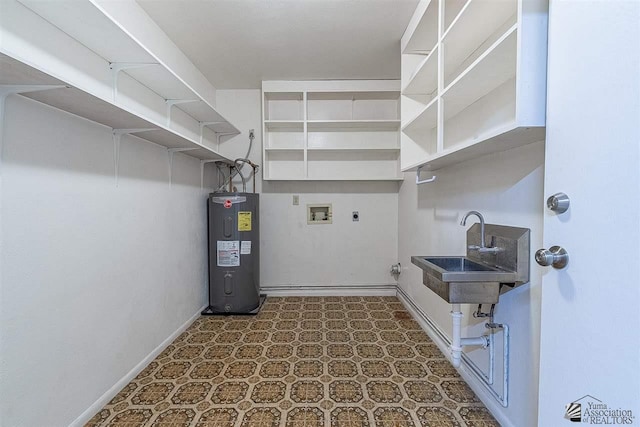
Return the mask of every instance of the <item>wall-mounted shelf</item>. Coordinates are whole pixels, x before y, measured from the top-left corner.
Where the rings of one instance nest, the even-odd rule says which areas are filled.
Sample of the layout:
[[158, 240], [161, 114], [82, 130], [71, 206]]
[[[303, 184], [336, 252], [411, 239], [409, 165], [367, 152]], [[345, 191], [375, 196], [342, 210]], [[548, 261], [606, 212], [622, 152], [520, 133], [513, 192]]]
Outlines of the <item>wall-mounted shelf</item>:
[[283, 130], [288, 129], [292, 131], [303, 131], [304, 125], [304, 121], [300, 120], [294, 120], [290, 121], [284, 120], [265, 120], [264, 124], [267, 130]]
[[[433, 170], [483, 155], [505, 150], [544, 139], [545, 130], [547, 0], [450, 0], [439, 2], [435, 0], [422, 0], [417, 8], [403, 37], [402, 80], [404, 89], [402, 99], [401, 169], [408, 172], [424, 165], [424, 170]], [[442, 33], [433, 38], [433, 33], [421, 27], [426, 22], [433, 22], [433, 8], [439, 8], [435, 25]], [[433, 43], [427, 54], [417, 46], [424, 46]]]
[[408, 134], [415, 133], [417, 134], [425, 130], [434, 128], [437, 124], [438, 111], [437, 110], [438, 100], [434, 99], [421, 109], [416, 116], [410, 119], [407, 123], [402, 126], [402, 131]]
[[407, 96], [412, 95], [419, 95], [430, 94], [436, 91], [438, 87], [438, 75], [437, 71], [438, 65], [438, 49], [436, 45], [431, 51], [418, 66], [411, 76], [406, 84], [404, 84], [402, 94]]
[[401, 122], [399, 108], [399, 81], [264, 81], [263, 86], [264, 163], [263, 173], [264, 180], [402, 180], [399, 170], [399, 131]]
[[185, 154], [205, 160], [228, 160], [223, 156], [194, 140], [165, 127], [164, 125], [142, 117], [130, 111], [71, 86], [64, 82], [5, 55], [0, 54], [0, 88], [15, 85], [59, 85], [63, 87], [38, 91], [29, 90], [24, 92], [19, 90], [14, 92], [31, 99], [109, 127], [115, 130], [120, 129], [154, 129], [127, 133], [170, 149], [190, 149]]
[[[179, 63], [175, 68], [170, 65], [168, 56], [160, 56], [159, 52], [166, 52], [165, 46], [156, 38], [133, 37], [134, 30], [143, 27], [146, 16], [139, 15], [139, 8], [119, 7], [97, 0], [60, 0], [53, 2], [34, 0], [18, 0], [24, 5], [111, 64], [126, 64], [121, 73], [125, 73], [158, 95], [165, 100], [195, 100], [174, 106], [200, 122], [222, 122], [227, 120], [215, 110], [215, 91], [208, 88], [208, 82], [202, 83], [202, 91], [186, 79], [179, 70]], [[118, 20], [114, 12], [121, 10], [127, 15], [128, 21]], [[146, 66], [134, 66], [137, 64], [153, 64]], [[216, 125], [210, 125], [212, 129], [216, 130]], [[235, 132], [240, 131], [231, 125]]]
[[469, 0], [462, 8], [442, 37], [443, 54], [443, 68], [445, 80], [445, 87], [456, 75], [456, 71], [461, 69], [465, 63], [469, 63], [486, 49], [486, 45], [491, 43], [517, 21], [518, 0], [500, 0], [496, 1], [478, 0]]
[[304, 151], [304, 149], [302, 148], [297, 148], [293, 147], [289, 148], [285, 147], [279, 147], [277, 148], [265, 148], [265, 151], [272, 152], [279, 152], [294, 151], [292, 152], [299, 151]]
[[397, 131], [400, 127], [400, 120], [334, 120], [332, 121], [328, 120], [320, 121], [308, 120], [307, 122], [309, 131], [329, 131], [333, 130], [344, 131], [386, 131]]
[[456, 115], [463, 110], [491, 92], [510, 79], [516, 79], [516, 56], [517, 34], [516, 27], [513, 26], [497, 41], [491, 46], [447, 87], [443, 91], [441, 95], [444, 99], [444, 120]]
[[[120, 4], [90, 0], [45, 2], [28, 0], [6, 2], [3, 6], [3, 15], [0, 33], [3, 43], [0, 48], [1, 84], [8, 85], [35, 79], [59, 82], [66, 87], [59, 89], [25, 93], [24, 96], [116, 129], [145, 129], [145, 131], [126, 132], [146, 140], [203, 160], [228, 160], [218, 152], [221, 139], [239, 133], [238, 129], [221, 115], [214, 107], [215, 90], [174, 45], [164, 42], [169, 39], [156, 27], [145, 26], [149, 18], [133, 1]], [[113, 17], [119, 14], [126, 16], [119, 21]], [[103, 6], [116, 9], [109, 14]]]
[[439, 0], [427, 0], [419, 3], [416, 9], [401, 40], [401, 50], [403, 54], [428, 54], [436, 44], [439, 38], [438, 30]]
[[[545, 127], [534, 127], [528, 128], [519, 126], [513, 123], [487, 132], [478, 136], [477, 140], [474, 139], [464, 141], [449, 149], [444, 150], [430, 157], [430, 160], [426, 163], [422, 162], [425, 171], [434, 171], [452, 165], [479, 157], [485, 155], [507, 150], [543, 140], [545, 136]], [[421, 164], [417, 162], [414, 166], [410, 166], [407, 170], [414, 170]], [[477, 143], [478, 139], [483, 143]]]
[[328, 148], [320, 147], [308, 147], [308, 151], [334, 151], [343, 152], [347, 151], [364, 152], [370, 151], [371, 152], [384, 152], [395, 153], [399, 152], [400, 148], [386, 148], [382, 147], [378, 148], [371, 148], [373, 147], [368, 148], [350, 147], [332, 147]]

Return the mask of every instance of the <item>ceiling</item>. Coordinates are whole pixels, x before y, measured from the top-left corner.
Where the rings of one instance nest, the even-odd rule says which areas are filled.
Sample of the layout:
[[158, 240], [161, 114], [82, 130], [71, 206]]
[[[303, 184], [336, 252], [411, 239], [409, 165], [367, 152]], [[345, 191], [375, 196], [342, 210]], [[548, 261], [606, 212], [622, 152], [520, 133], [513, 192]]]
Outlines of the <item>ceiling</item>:
[[400, 79], [400, 39], [419, 0], [138, 0], [139, 4], [201, 71], [215, 87], [222, 89], [243, 88], [261, 88], [261, 80], [350, 79]]

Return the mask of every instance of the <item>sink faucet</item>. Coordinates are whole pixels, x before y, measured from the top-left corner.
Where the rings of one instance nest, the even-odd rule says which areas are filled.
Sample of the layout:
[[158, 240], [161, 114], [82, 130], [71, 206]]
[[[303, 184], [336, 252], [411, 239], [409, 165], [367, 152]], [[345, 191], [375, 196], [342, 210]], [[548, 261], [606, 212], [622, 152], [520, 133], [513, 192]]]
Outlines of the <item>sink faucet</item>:
[[459, 225], [465, 226], [467, 218], [472, 215], [477, 216], [480, 222], [480, 228], [481, 226], [480, 235], [480, 246], [472, 245], [468, 245], [469, 249], [476, 249], [480, 252], [493, 252], [493, 253], [501, 251], [503, 249], [496, 247], [485, 247], [485, 225], [484, 218], [480, 212], [476, 211], [468, 211], [464, 216]]

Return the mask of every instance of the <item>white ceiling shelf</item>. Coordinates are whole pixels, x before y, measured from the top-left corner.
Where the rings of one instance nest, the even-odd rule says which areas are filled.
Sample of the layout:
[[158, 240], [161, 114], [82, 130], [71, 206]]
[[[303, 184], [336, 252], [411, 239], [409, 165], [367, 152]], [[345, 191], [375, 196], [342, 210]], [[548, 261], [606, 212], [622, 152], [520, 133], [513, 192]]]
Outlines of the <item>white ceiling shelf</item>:
[[511, 18], [515, 21], [518, 4], [517, 0], [469, 0], [461, 10], [443, 36], [442, 41], [445, 49], [444, 62], [444, 69], [446, 73], [458, 66], [475, 51], [500, 27]]
[[215, 132], [227, 134], [237, 134], [241, 132], [214, 108], [215, 98], [209, 94], [202, 94], [184, 80], [180, 75], [157, 56], [124, 26], [112, 18], [99, 3], [94, 1], [60, 0], [52, 2], [36, 0], [18, 0], [24, 5], [108, 62], [112, 70], [114, 87], [114, 101], [117, 102], [118, 82], [117, 73], [125, 73], [165, 100], [191, 100], [195, 102], [178, 103], [173, 107], [181, 110], [198, 122], [209, 124], [204, 125]]
[[442, 96], [444, 100], [444, 116], [445, 120], [455, 115], [508, 80], [516, 76], [517, 28], [515, 24], [443, 91]]
[[438, 99], [434, 98], [431, 102], [424, 107], [419, 113], [402, 127], [403, 132], [410, 133], [420, 132], [434, 128], [437, 124], [437, 103]]
[[[131, 68], [126, 69], [122, 71], [147, 87], [160, 96], [165, 99], [192, 99], [198, 97], [188, 87], [169, 70], [158, 63], [153, 65]], [[118, 61], [114, 61], [107, 57], [105, 59], [111, 63], [118, 63]], [[88, 47], [95, 52], [95, 47], [87, 46]], [[96, 52], [101, 56], [100, 52]]]
[[308, 147], [308, 151], [323, 151], [332, 152], [330, 151], [339, 152], [381, 152], [396, 153], [400, 151], [399, 147], [392, 148], [388, 147]]
[[357, 180], [362, 181], [374, 180], [378, 181], [402, 179], [399, 168], [400, 154], [399, 144], [400, 114], [400, 82], [396, 80], [319, 80], [315, 81], [263, 81], [262, 102], [264, 146], [263, 157], [263, 180], [322, 181]]
[[485, 155], [502, 151], [540, 141], [545, 138], [545, 127], [532, 127], [528, 128], [519, 126], [515, 123], [511, 123], [483, 134], [479, 135], [475, 138], [467, 141], [463, 141], [451, 149], [446, 149], [430, 157], [427, 162], [420, 162], [407, 169], [414, 169], [424, 164], [424, 171], [434, 171], [452, 165], [479, 157]]
[[343, 100], [353, 101], [366, 100], [397, 100], [400, 94], [400, 90], [381, 90], [376, 91], [372, 90], [355, 91], [351, 90], [335, 91], [313, 91], [309, 90], [307, 93], [307, 99], [311, 101], [318, 100], [332, 101]]
[[428, 54], [430, 49], [435, 46], [438, 40], [438, 19], [439, 9], [438, 0], [422, 1], [418, 7], [406, 30], [405, 34], [411, 34], [408, 38], [402, 37], [401, 50], [403, 54]]
[[155, 129], [141, 132], [131, 132], [131, 134], [148, 141], [172, 149], [189, 149], [185, 154], [204, 160], [228, 160], [223, 156], [207, 147], [166, 127], [161, 124], [143, 117], [111, 102], [99, 98], [89, 93], [69, 85], [65, 82], [7, 56], [0, 54], [0, 86], [17, 85], [63, 85], [63, 88], [52, 89], [22, 93], [26, 97], [109, 127], [115, 130], [120, 129]]
[[380, 176], [382, 175], [367, 177], [358, 177], [340, 176], [336, 175], [331, 177], [305, 178], [301, 177], [292, 179], [287, 177], [275, 178], [269, 178], [270, 181], [335, 181], [403, 181], [405, 177], [401, 176]]
[[333, 130], [354, 131], [397, 131], [400, 127], [400, 120], [309, 120], [307, 122], [309, 131], [329, 131]]
[[275, 147], [273, 148], [265, 148], [265, 151], [268, 152], [300, 152], [304, 151], [304, 148], [298, 147], [289, 147], [291, 148], [285, 147]]
[[421, 63], [411, 77], [402, 92], [405, 95], [415, 95], [430, 94], [437, 90], [438, 84], [437, 72], [438, 62], [438, 49], [437, 45], [426, 58]]
[[485, 155], [543, 140], [545, 135], [547, 19], [548, 0], [449, 0], [439, 3], [440, 9], [435, 26], [443, 32], [434, 42], [430, 55], [421, 60], [415, 54], [415, 42], [425, 30], [419, 23], [434, 21], [430, 11], [434, 0], [421, 0], [402, 39], [402, 58], [403, 98], [401, 146], [401, 171], [414, 171], [423, 166], [425, 170], [434, 170]]
[[267, 130], [283, 130], [298, 131], [302, 132], [304, 128], [304, 121], [300, 120], [265, 120], [264, 122]]

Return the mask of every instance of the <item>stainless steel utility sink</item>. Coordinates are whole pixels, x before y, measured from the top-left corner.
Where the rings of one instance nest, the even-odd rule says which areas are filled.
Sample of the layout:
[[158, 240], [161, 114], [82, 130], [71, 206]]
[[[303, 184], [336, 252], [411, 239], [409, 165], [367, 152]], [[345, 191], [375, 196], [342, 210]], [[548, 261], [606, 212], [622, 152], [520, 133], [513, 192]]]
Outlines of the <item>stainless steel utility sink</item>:
[[477, 262], [465, 257], [442, 257], [412, 256], [412, 263], [420, 267], [423, 271], [423, 283], [441, 297], [450, 303], [497, 303], [499, 298], [501, 283], [513, 283], [516, 279], [515, 272], [506, 271]]
[[516, 281], [516, 273], [512, 271], [507, 271], [477, 262], [465, 257], [412, 257], [412, 262], [442, 281], [462, 281], [466, 282], [473, 281], [488, 281], [504, 283], [512, 283]]
[[423, 270], [423, 283], [446, 301], [453, 304], [465, 303], [476, 304], [498, 302], [499, 295], [529, 280], [529, 229], [486, 224], [485, 239], [490, 240], [489, 250], [482, 251], [478, 249], [481, 237], [479, 224], [475, 224], [467, 232], [467, 256], [413, 256], [410, 261]]
[[424, 260], [428, 263], [434, 264], [434, 265], [447, 272], [482, 271], [493, 271], [493, 268], [479, 264], [464, 257], [425, 257]]

